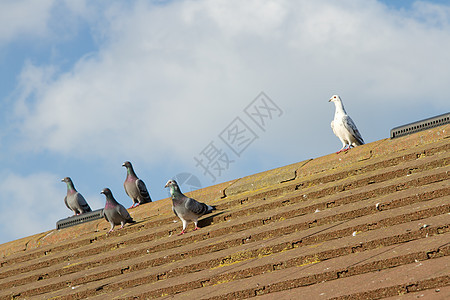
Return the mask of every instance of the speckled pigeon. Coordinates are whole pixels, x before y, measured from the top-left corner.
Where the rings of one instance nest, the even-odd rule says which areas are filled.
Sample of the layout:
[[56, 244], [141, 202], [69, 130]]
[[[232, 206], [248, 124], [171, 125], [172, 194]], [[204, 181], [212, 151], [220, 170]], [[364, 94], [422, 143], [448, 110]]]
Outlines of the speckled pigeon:
[[70, 177], [66, 177], [61, 180], [61, 181], [66, 183], [67, 185], [67, 194], [64, 199], [64, 202], [68, 208], [74, 212], [74, 215], [78, 215], [83, 213], [90, 212], [92, 211], [90, 207], [83, 196], [76, 190], [72, 181]]
[[198, 221], [198, 218], [205, 214], [212, 212], [215, 208], [215, 207], [199, 202], [195, 200], [184, 195], [181, 191], [176, 181], [174, 180], [170, 180], [166, 183], [165, 187], [169, 187], [173, 204], [172, 209], [176, 216], [180, 218], [183, 224], [183, 229], [179, 235], [184, 234], [189, 220], [190, 221], [194, 222], [195, 227], [194, 230], [200, 229], [197, 225]]
[[335, 105], [335, 114], [334, 119], [331, 123], [331, 127], [334, 133], [342, 142], [343, 146], [337, 153], [349, 150], [351, 146], [355, 147], [356, 146], [363, 145], [364, 141], [361, 135], [353, 121], [347, 114], [344, 108], [342, 101], [338, 95], [333, 95], [329, 100], [329, 102], [333, 102]]
[[106, 220], [111, 224], [111, 228], [108, 233], [112, 232], [115, 226], [120, 224], [121, 225], [120, 229], [122, 229], [126, 223], [135, 223], [135, 222], [130, 215], [124, 206], [117, 202], [113, 196], [111, 191], [109, 188], [105, 188], [100, 192], [106, 196], [106, 202], [105, 207], [103, 211], [103, 214]]
[[133, 200], [133, 204], [130, 209], [141, 204], [152, 202], [151, 198], [145, 184], [142, 180], [137, 177], [131, 164], [128, 160], [121, 165], [127, 168], [127, 176], [124, 183], [124, 188], [128, 196]]

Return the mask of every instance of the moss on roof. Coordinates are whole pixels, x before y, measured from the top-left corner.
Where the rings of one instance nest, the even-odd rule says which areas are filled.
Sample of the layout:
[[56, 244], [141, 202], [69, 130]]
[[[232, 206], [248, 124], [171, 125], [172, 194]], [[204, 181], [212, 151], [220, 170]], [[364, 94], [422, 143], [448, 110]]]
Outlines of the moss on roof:
[[450, 216], [450, 187], [449, 174], [450, 124], [392, 140], [385, 139], [354, 148], [347, 152], [315, 158], [187, 193], [192, 197], [217, 207], [217, 211], [202, 218], [199, 224], [201, 230], [193, 231], [192, 223], [188, 227], [188, 233], [182, 236], [175, 235], [181, 230], [181, 222], [172, 214], [170, 198], [140, 206], [130, 211], [137, 223], [107, 235], [108, 223], [103, 219], [59, 230], [52, 230], [0, 245], [0, 299], [37, 297], [42, 298], [71, 299], [88, 297], [133, 298], [150, 298], [165, 297], [213, 299], [239, 299], [257, 296], [284, 299], [291, 299], [300, 294], [304, 297], [346, 299], [385, 297], [423, 292], [434, 297], [448, 296], [450, 280]]

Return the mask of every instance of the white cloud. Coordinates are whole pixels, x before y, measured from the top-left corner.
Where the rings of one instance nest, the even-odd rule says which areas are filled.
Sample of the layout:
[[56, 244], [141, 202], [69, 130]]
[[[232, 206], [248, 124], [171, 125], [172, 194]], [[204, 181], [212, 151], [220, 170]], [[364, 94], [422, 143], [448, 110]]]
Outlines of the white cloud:
[[[418, 1], [408, 10], [393, 10], [375, 1], [273, 1], [186, 0], [165, 2], [133, 1], [124, 2], [42, 1], [36, 6], [33, 1], [4, 1], [0, 3], [0, 47], [25, 36], [24, 43], [52, 39], [77, 44], [77, 26], [88, 27], [98, 49], [95, 53], [87, 53], [69, 68], [58, 60], [26, 60], [11, 98], [15, 110], [2, 112], [16, 127], [2, 134], [2, 156], [12, 156], [10, 169], [23, 175], [3, 171], [0, 186], [1, 217], [12, 221], [5, 223], [0, 236], [14, 238], [54, 228], [56, 220], [71, 215], [63, 203], [66, 188], [59, 181], [62, 176], [72, 176], [77, 187], [94, 209], [102, 207], [105, 200], [97, 193], [105, 186], [111, 187], [121, 203], [129, 201], [123, 190], [124, 171], [119, 165], [125, 160], [137, 161], [138, 174], [147, 182], [154, 201], [166, 195], [163, 186], [167, 179], [182, 171], [191, 172], [201, 176], [201, 170], [195, 168], [193, 158], [212, 140], [219, 142], [218, 135], [237, 115], [245, 118], [243, 108], [263, 90], [280, 106], [285, 114], [271, 122], [265, 133], [254, 127], [259, 137], [240, 158], [229, 157], [236, 162], [218, 181], [231, 179], [329, 153], [340, 148], [340, 141], [332, 135], [330, 125], [335, 107], [327, 101], [332, 94], [340, 94], [347, 109], [367, 142], [387, 137], [389, 129], [404, 122], [411, 122], [426, 109], [437, 114], [448, 110], [450, 43], [450, 7]], [[210, 184], [206, 175], [201, 179], [203, 186]], [[35, 171], [46, 166], [47, 172]]]
[[[139, 1], [127, 8], [117, 5], [105, 8], [106, 20], [91, 25], [102, 38], [98, 52], [83, 58], [72, 69], [53, 77], [52, 66], [26, 65], [21, 88], [34, 91], [26, 101], [19, 117], [23, 120], [22, 132], [27, 144], [70, 156], [103, 158], [107, 155], [138, 157], [149, 162], [157, 162], [169, 154], [181, 161], [188, 160], [213, 138], [263, 89], [288, 112], [283, 119], [284, 128], [293, 128], [322, 120], [328, 133], [332, 137], [329, 125], [334, 109], [325, 102], [334, 93], [340, 94], [362, 131], [372, 136], [373, 126], [363, 124], [366, 105], [377, 108], [382, 115], [388, 104], [395, 110], [405, 105], [419, 105], [431, 96], [436, 106], [445, 108], [447, 100], [449, 72], [446, 66], [449, 59], [450, 33], [448, 8], [422, 3], [417, 4], [410, 14], [390, 10], [375, 1], [244, 1], [177, 1], [162, 5], [154, 5]], [[298, 132], [298, 144], [314, 139], [313, 132]], [[437, 14], [440, 26], [434, 26]]]
[[63, 195], [61, 187], [57, 185], [58, 181], [54, 175], [47, 173], [40, 173], [23, 176], [10, 173], [6, 175], [5, 171], [2, 175], [2, 181], [0, 184], [0, 190], [3, 200], [0, 204], [0, 217], [4, 221], [1, 229], [1, 236], [11, 240], [55, 228], [56, 221], [70, 215], [70, 213], [63, 203]]
[[8, 42], [22, 36], [32, 36], [34, 37], [45, 36], [48, 30], [47, 23], [50, 16], [50, 10], [55, 0], [43, 0], [38, 2], [31, 0], [7, 0], [0, 2], [0, 46], [4, 43]]

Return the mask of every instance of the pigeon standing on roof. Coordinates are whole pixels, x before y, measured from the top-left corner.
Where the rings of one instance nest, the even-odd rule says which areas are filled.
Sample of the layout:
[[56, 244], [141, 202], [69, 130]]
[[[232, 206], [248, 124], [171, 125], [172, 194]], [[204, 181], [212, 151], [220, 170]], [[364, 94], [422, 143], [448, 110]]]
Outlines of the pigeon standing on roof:
[[103, 214], [106, 220], [111, 224], [111, 228], [108, 233], [112, 232], [115, 226], [120, 224], [121, 225], [120, 229], [122, 229], [126, 223], [135, 223], [135, 222], [130, 215], [124, 206], [117, 202], [113, 196], [111, 191], [109, 188], [105, 188], [100, 192], [106, 196], [106, 202], [105, 207], [103, 211]]
[[124, 183], [124, 188], [127, 194], [132, 200], [133, 204], [130, 209], [141, 204], [152, 202], [151, 198], [144, 182], [140, 179], [139, 179], [135, 173], [131, 163], [128, 160], [121, 165], [127, 168], [127, 176]]
[[70, 177], [66, 177], [61, 180], [61, 181], [66, 183], [67, 185], [67, 195], [65, 196], [64, 201], [67, 207], [74, 212], [74, 215], [78, 215], [83, 213], [90, 212], [92, 211], [90, 207], [83, 196], [76, 190], [72, 181]]
[[349, 150], [351, 146], [355, 147], [356, 146], [363, 145], [364, 141], [361, 135], [353, 121], [347, 114], [344, 108], [342, 101], [338, 95], [333, 95], [328, 101], [334, 103], [336, 108], [335, 113], [334, 119], [331, 123], [331, 127], [334, 133], [342, 142], [343, 146], [337, 153]]
[[198, 218], [205, 214], [212, 212], [216, 208], [214, 207], [197, 201], [184, 195], [181, 191], [176, 181], [174, 180], [170, 180], [166, 183], [165, 187], [169, 187], [173, 204], [172, 209], [176, 216], [180, 218], [183, 224], [183, 229], [179, 235], [184, 234], [189, 220], [190, 221], [194, 222], [195, 227], [194, 230], [199, 229], [198, 225]]

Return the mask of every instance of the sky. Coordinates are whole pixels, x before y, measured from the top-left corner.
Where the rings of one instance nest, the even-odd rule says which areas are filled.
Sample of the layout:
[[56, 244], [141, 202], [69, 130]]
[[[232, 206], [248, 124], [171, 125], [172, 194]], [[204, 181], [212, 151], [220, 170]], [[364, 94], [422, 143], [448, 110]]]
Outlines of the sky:
[[[393, 127], [449, 112], [450, 76], [450, 7], [449, 1], [303, 0], [256, 0], [138, 1], [0, 0], [0, 200], [0, 244], [53, 229], [57, 221], [72, 215], [63, 202], [67, 189], [61, 178], [69, 176], [93, 209], [103, 208], [105, 200], [100, 190], [108, 186], [118, 201], [128, 208], [132, 203], [122, 187], [127, 172], [121, 163], [131, 161], [138, 176], [145, 182], [154, 201], [166, 198], [169, 192], [163, 188], [168, 179], [177, 179], [185, 192], [335, 152], [341, 148], [341, 143], [333, 134], [329, 125], [334, 115], [334, 104], [327, 102], [333, 94], [340, 95], [347, 110], [367, 143], [386, 138]], [[207, 203], [209, 199], [196, 199]]]

